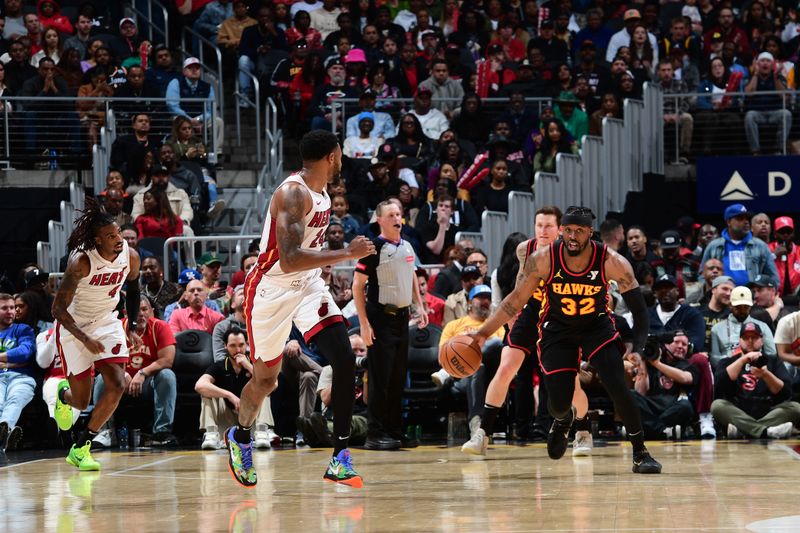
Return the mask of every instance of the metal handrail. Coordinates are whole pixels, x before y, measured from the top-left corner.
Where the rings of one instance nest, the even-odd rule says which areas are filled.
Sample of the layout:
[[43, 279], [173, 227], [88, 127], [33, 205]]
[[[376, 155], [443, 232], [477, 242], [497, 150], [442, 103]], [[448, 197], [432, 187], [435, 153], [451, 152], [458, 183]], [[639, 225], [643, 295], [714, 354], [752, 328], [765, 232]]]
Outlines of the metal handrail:
[[[190, 38], [195, 38], [199, 40], [200, 44], [198, 52], [198, 58], [206, 73], [211, 75], [216, 79], [217, 91], [216, 89], [217, 105], [219, 109], [219, 115], [224, 121], [224, 98], [222, 68], [222, 50], [211, 41], [188, 26], [182, 26], [182, 44], [184, 52], [188, 53], [192, 48], [188, 46], [186, 39], [188, 34]], [[214, 52], [217, 61], [217, 65], [216, 69], [210, 67], [205, 60], [204, 45], [210, 47]]]
[[[204, 243], [213, 242], [219, 243], [226, 242], [240, 242], [245, 240], [249, 242], [254, 239], [260, 238], [260, 235], [252, 234], [247, 235], [237, 234], [229, 234], [225, 235], [203, 236], [171, 237], [165, 240], [163, 247], [163, 253], [162, 258], [170, 257], [170, 246], [185, 243], [193, 248], [196, 243], [200, 243], [204, 249]], [[167, 281], [170, 281], [171, 269], [164, 268], [164, 276]], [[225, 273], [230, 270], [223, 260], [223, 265], [222, 269]], [[238, 268], [238, 261], [236, 265]]]
[[[144, 25], [148, 30], [149, 41], [153, 42], [153, 31], [155, 30], [164, 37], [164, 44], [169, 45], [169, 22], [168, 9], [156, 0], [144, 0], [146, 3], [147, 15], [143, 13], [133, 5], [129, 6], [131, 10], [137, 17], [142, 19], [148, 24]], [[164, 29], [158, 27], [153, 19], [153, 7], [161, 11], [164, 22]], [[140, 22], [136, 27], [143, 27]]]
[[250, 99], [248, 95], [241, 93], [239, 83], [239, 78], [237, 74], [235, 81], [235, 88], [234, 95], [237, 99], [235, 107], [236, 111], [236, 123], [237, 145], [241, 145], [241, 109], [239, 105], [239, 100], [255, 107], [256, 127], [256, 131], [257, 157], [258, 161], [263, 161], [264, 154], [262, 152], [262, 139], [260, 134], [261, 128], [260, 84], [258, 78], [253, 74], [245, 70], [239, 70], [239, 74], [243, 73], [251, 79], [254, 90], [254, 101]]

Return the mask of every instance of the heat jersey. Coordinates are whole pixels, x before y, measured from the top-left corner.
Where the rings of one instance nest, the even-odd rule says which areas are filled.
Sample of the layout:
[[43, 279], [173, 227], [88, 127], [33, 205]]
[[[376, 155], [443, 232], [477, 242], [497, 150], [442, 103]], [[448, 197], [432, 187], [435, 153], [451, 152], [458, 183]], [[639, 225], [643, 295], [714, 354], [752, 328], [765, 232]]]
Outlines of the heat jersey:
[[570, 272], [564, 259], [565, 249], [563, 240], [559, 239], [550, 248], [551, 270], [545, 286], [540, 319], [540, 323], [555, 322], [579, 329], [592, 326], [599, 317], [609, 317], [607, 283], [604, 273], [604, 264], [606, 257], [606, 246], [593, 240], [589, 241], [591, 259], [586, 269], [581, 272]]
[[123, 250], [113, 261], [109, 261], [100, 256], [99, 252], [94, 249], [84, 251], [90, 262], [90, 271], [88, 276], [79, 280], [72, 303], [68, 306], [68, 311], [79, 327], [108, 317], [117, 307], [119, 300], [119, 292], [129, 273], [129, 250], [127, 242], [123, 241]]
[[[317, 278], [321, 273], [321, 269], [317, 268], [312, 270], [287, 273], [280, 269], [279, 254], [276, 237], [276, 219], [270, 214], [272, 202], [270, 203], [260, 242], [258, 262], [251, 272], [257, 271], [265, 277], [280, 282], [289, 282]], [[325, 232], [329, 222], [331, 203], [327, 192], [318, 193], [309, 188], [300, 174], [292, 174], [283, 181], [279, 188], [288, 183], [298, 183], [306, 189], [312, 198], [312, 209], [306, 214], [304, 234], [301, 248], [319, 250], [325, 242]]]

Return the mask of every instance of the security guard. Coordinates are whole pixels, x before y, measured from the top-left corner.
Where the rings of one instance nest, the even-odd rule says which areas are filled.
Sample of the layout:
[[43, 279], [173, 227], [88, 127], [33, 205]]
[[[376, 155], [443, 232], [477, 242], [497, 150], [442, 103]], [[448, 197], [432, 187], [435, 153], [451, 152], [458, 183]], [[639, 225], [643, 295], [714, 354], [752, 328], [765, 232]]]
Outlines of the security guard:
[[[361, 328], [360, 334], [368, 346], [368, 432], [365, 447], [369, 449], [387, 450], [415, 444], [406, 440], [402, 431], [402, 394], [406, 377], [408, 361], [409, 310], [413, 300], [421, 311], [425, 309], [415, 272], [416, 256], [412, 246], [401, 238], [402, 211], [395, 201], [383, 201], [375, 208], [380, 234], [374, 241], [377, 254], [361, 259], [356, 266], [353, 285], [353, 294]], [[425, 328], [428, 322], [427, 311], [419, 313], [418, 327]]]

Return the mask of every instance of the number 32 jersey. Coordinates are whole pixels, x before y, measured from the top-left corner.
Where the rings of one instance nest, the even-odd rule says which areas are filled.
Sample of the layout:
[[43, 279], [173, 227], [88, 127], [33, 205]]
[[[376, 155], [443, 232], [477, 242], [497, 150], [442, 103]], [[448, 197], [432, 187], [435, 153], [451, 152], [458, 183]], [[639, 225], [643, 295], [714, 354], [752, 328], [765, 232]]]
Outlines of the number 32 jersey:
[[[319, 268], [308, 271], [303, 271], [288, 273], [282, 271], [280, 265], [276, 234], [276, 220], [271, 214], [271, 201], [261, 237], [258, 261], [254, 268], [258, 269], [263, 273], [264, 277], [283, 282], [311, 279], [319, 276], [321, 272]], [[300, 248], [305, 249], [320, 250], [325, 242], [325, 232], [329, 223], [331, 202], [326, 190], [319, 194], [308, 187], [301, 175], [297, 174], [292, 174], [283, 181], [279, 188], [289, 183], [298, 183], [307, 190], [312, 199], [312, 208], [305, 216], [305, 225], [303, 238]]]
[[544, 288], [545, 293], [540, 313], [540, 323], [553, 322], [577, 329], [591, 328], [599, 318], [609, 316], [607, 285], [604, 273], [604, 265], [606, 257], [606, 245], [590, 240], [588, 245], [591, 249], [591, 259], [586, 269], [581, 272], [571, 272], [566, 265], [565, 258], [566, 251], [563, 240], [557, 240], [550, 248], [551, 271]]

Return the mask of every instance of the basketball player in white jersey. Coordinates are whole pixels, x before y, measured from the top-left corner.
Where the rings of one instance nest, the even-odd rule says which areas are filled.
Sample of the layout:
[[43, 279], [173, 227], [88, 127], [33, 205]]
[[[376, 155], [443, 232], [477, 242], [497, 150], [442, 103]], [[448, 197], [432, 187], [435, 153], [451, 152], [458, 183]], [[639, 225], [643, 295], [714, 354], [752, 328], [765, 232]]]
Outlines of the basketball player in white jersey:
[[89, 421], [76, 428], [76, 438], [67, 458], [68, 463], [82, 470], [100, 470], [100, 464], [92, 458], [90, 451], [91, 441], [115, 410], [126, 386], [124, 367], [128, 359], [128, 340], [136, 348], [142, 343], [136, 333], [136, 321], [130, 321], [127, 335], [115, 313], [121, 288], [126, 281], [126, 308], [128, 317], [137, 317], [140, 299], [139, 278], [139, 256], [135, 250], [129, 249], [113, 216], [107, 213], [93, 199], [87, 199], [86, 207], [68, 240], [69, 260], [62, 282], [54, 300], [52, 312], [57, 322], [55, 327], [56, 343], [66, 377], [58, 386], [55, 415], [59, 428], [66, 431], [73, 425], [71, 406], [83, 411], [89, 405], [92, 388], [92, 368], [104, 377], [105, 389], [103, 395], [97, 399]]
[[229, 453], [229, 466], [234, 479], [247, 488], [256, 485], [257, 477], [252, 458], [251, 428], [265, 397], [276, 388], [284, 347], [294, 323], [308, 341], [314, 339], [320, 352], [330, 363], [333, 370], [332, 403], [334, 422], [334, 452], [323, 479], [360, 488], [363, 482], [352, 466], [348, 443], [354, 398], [355, 360], [341, 313], [321, 277], [321, 267], [374, 254], [374, 244], [364, 236], [356, 237], [345, 250], [322, 250], [329, 221], [331, 202], [326, 190], [326, 185], [340, 175], [342, 152], [337, 139], [330, 131], [314, 130], [303, 136], [299, 147], [304, 169], [287, 178], [276, 190], [271, 200], [261, 240], [258, 261], [246, 276], [244, 310], [250, 341], [253, 376], [241, 393], [238, 424], [226, 431], [225, 438]]

